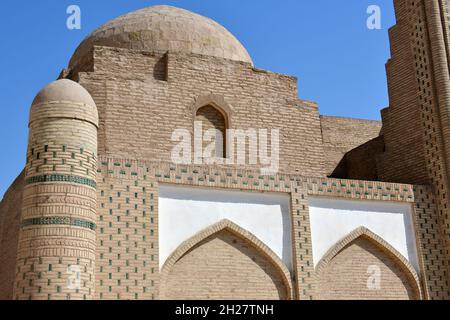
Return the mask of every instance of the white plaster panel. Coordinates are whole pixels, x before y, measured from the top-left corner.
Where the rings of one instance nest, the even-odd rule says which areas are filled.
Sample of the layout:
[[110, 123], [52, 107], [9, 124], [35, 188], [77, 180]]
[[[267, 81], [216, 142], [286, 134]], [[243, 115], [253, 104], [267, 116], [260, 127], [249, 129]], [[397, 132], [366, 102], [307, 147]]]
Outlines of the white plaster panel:
[[160, 185], [159, 192], [159, 244], [160, 266], [161, 268], [169, 256], [185, 241], [207, 228], [225, 219], [229, 220], [250, 232], [269, 247], [284, 262], [288, 268], [292, 270], [292, 258], [290, 204], [290, 196], [285, 194], [238, 191], [185, 187], [170, 185]]
[[309, 197], [309, 204], [310, 218], [311, 228], [314, 266], [316, 266], [331, 247], [340, 240], [359, 227], [365, 227], [382, 238], [403, 255], [418, 272], [418, 263], [414, 229], [412, 223], [412, 205], [407, 203], [379, 201], [340, 200], [340, 199], [317, 197]]

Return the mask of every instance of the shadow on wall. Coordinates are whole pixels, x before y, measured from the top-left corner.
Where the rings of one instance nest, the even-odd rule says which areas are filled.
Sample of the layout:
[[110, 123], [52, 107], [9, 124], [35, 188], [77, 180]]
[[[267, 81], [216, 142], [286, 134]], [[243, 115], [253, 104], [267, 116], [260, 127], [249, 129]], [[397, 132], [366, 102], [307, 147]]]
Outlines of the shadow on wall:
[[334, 170], [330, 176], [330, 178], [372, 181], [379, 181], [379, 177], [377, 163], [377, 159], [384, 151], [384, 140], [383, 136], [381, 136], [371, 140], [360, 146], [347, 152]]

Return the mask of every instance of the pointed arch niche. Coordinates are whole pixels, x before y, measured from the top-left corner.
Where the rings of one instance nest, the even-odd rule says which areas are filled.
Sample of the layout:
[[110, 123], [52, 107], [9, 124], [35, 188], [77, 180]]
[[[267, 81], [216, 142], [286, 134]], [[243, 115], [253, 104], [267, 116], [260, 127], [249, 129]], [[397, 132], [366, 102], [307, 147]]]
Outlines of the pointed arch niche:
[[[230, 127], [232, 112], [232, 108], [225, 100], [222, 96], [218, 95], [209, 94], [197, 98], [193, 110], [193, 116], [194, 122], [202, 122], [202, 136], [205, 134], [207, 130], [214, 129], [219, 133], [215, 136], [216, 145], [215, 154], [214, 156], [218, 158], [226, 158], [226, 148], [227, 144], [226, 137], [226, 132]], [[203, 150], [211, 142], [203, 141]]]
[[417, 300], [422, 298], [422, 291], [420, 285], [419, 277], [414, 268], [398, 251], [380, 237], [365, 227], [359, 227], [334, 245], [325, 255], [316, 267], [316, 272], [318, 296], [320, 299], [333, 300], [339, 299], [352, 300], [366, 299], [371, 300], [378, 299]]
[[226, 300], [231, 299], [255, 299], [266, 300], [279, 299], [283, 300], [292, 299], [293, 292], [290, 272], [284, 264], [273, 251], [251, 233], [228, 220], [222, 221], [204, 230], [182, 244], [177, 249], [167, 260], [161, 271], [160, 298], [173, 300], [200, 299]]

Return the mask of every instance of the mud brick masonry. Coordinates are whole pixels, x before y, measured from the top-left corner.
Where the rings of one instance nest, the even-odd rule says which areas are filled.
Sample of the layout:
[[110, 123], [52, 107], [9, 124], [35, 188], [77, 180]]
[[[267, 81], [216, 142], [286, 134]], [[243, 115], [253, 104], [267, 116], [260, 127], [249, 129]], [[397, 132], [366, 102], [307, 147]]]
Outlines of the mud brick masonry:
[[[83, 41], [58, 79], [39, 92], [31, 105], [26, 166], [0, 202], [0, 299], [363, 299], [449, 299], [450, 237], [450, 8], [447, 0], [394, 0], [397, 22], [390, 30], [391, 58], [386, 65], [390, 102], [382, 112], [382, 122], [319, 115], [317, 103], [298, 99], [297, 78], [256, 68], [244, 46], [222, 26], [207, 18], [171, 6], [156, 6], [133, 12], [108, 22]], [[171, 159], [173, 131], [186, 128], [194, 137], [194, 122], [202, 123], [203, 130], [218, 129], [227, 145], [226, 129], [280, 129], [279, 173], [262, 176], [261, 165], [226, 165], [174, 164]]]

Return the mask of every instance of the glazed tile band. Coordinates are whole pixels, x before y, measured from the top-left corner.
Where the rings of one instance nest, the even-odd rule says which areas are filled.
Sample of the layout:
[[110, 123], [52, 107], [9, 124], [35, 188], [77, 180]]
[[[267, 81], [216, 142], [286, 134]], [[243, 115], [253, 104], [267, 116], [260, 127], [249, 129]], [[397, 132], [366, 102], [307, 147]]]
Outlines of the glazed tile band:
[[82, 219], [73, 218], [67, 217], [51, 216], [53, 217], [45, 217], [33, 218], [27, 219], [22, 221], [21, 227], [23, 228], [31, 226], [42, 225], [62, 225], [79, 227], [94, 230], [96, 229], [96, 224], [92, 222]]
[[49, 182], [66, 182], [80, 184], [95, 188], [97, 187], [96, 181], [83, 177], [70, 175], [56, 174], [52, 174], [50, 175], [46, 175], [34, 176], [26, 179], [25, 183], [27, 184], [31, 184]]

